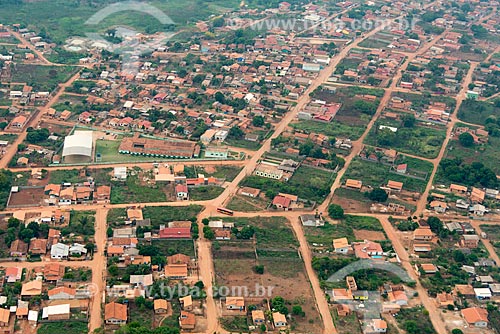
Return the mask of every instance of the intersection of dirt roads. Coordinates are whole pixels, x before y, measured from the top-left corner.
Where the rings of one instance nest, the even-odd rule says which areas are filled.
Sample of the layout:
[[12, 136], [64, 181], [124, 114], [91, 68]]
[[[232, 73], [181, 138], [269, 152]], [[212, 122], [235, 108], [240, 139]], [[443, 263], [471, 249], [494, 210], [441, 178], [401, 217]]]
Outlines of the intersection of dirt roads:
[[[251, 153], [250, 159], [243, 161], [218, 161], [217, 164], [228, 164], [243, 165], [243, 168], [236, 178], [228, 184], [223, 193], [214, 200], [203, 201], [166, 202], [96, 205], [72, 205], [71, 210], [96, 210], [95, 231], [95, 240], [97, 249], [92, 260], [74, 262], [62, 261], [61, 264], [73, 267], [92, 267], [92, 286], [95, 291], [91, 304], [89, 327], [90, 334], [102, 326], [102, 304], [105, 296], [106, 258], [104, 252], [107, 240], [106, 233], [107, 225], [106, 220], [109, 209], [116, 208], [156, 206], [183, 206], [198, 204], [205, 207], [197, 219], [202, 230], [201, 219], [217, 215], [217, 207], [224, 206], [231, 197], [236, 193], [238, 185], [242, 179], [253, 171], [264, 153], [270, 149], [272, 139], [278, 137], [295, 118], [300, 110], [310, 101], [309, 94], [326, 82], [341, 60], [362, 41], [382, 30], [385, 26], [381, 25], [355, 39], [332, 58], [330, 64], [321, 71], [319, 75], [299, 99], [295, 107], [287, 113], [275, 129], [273, 135], [264, 142], [259, 150]], [[323, 324], [323, 334], [337, 334], [327, 300], [311, 264], [312, 256], [298, 217], [306, 212], [296, 211], [285, 212], [234, 212], [234, 217], [282, 216], [290, 221], [299, 243], [299, 248]], [[402, 72], [415, 57], [424, 53], [445, 35], [449, 30], [445, 30], [442, 34], [428, 41], [415, 53], [406, 54], [406, 59], [393, 79], [390, 87], [386, 88], [378, 109], [361, 137], [353, 143], [353, 149], [345, 161], [345, 166], [338, 174], [325, 201], [319, 205], [318, 211], [326, 213], [335, 191], [340, 185], [341, 179], [354, 157], [360, 153], [363, 141], [390, 99], [392, 92], [400, 90], [396, 86], [402, 76]], [[400, 240], [387, 215], [379, 214], [362, 214], [366, 216], [371, 216], [379, 219], [388, 237], [392, 242], [401, 264], [417, 283], [415, 288], [424, 307], [428, 310], [431, 321], [438, 334], [444, 334], [448, 332], [446, 325], [435, 304], [428, 296], [426, 290], [422, 287], [410, 262], [410, 256]], [[199, 270], [204, 284], [208, 293], [206, 302], [207, 326], [205, 333], [228, 333], [219, 324], [216, 304], [211, 293], [215, 276], [211, 253], [211, 243], [202, 236], [197, 240]], [[447, 135], [437, 158], [429, 160], [434, 166], [429, 182], [417, 205], [415, 215], [424, 214], [427, 196], [432, 188], [432, 183], [440, 161], [443, 157], [454, 126], [458, 120], [457, 112], [466, 95], [467, 88], [472, 79], [472, 74], [479, 63], [471, 62], [471, 66], [463, 80], [461, 89], [455, 98], [457, 103], [447, 127]], [[32, 116], [28, 125], [37, 126], [47, 110], [56, 103], [67, 87], [80, 77], [76, 74], [66, 82], [59, 85], [58, 90], [44, 107], [39, 108]], [[14, 157], [18, 145], [24, 141], [27, 133], [23, 131], [0, 161], [0, 168], [7, 168], [9, 161]], [[40, 265], [39, 263], [23, 262], [2, 262], [1, 267], [16, 266], [29, 269]], [[87, 166], [66, 166], [48, 167], [49, 171], [82, 167], [97, 169], [116, 166], [121, 164]], [[484, 240], [485, 247], [496, 262], [500, 264], [500, 260], [489, 240]], [[31, 207], [3, 211], [7, 213], [21, 210], [28, 212], [41, 210]], [[38, 50], [34, 50], [45, 65], [58, 65], [48, 62]], [[15, 37], [31, 49], [31, 45], [18, 34], [12, 31]], [[134, 163], [127, 166], [151, 167], [151, 163]], [[478, 222], [471, 222], [479, 235], [481, 231]], [[214, 164], [214, 162], [205, 162], [193, 161], [192, 164]], [[500, 224], [500, 220], [491, 219], [488, 224]], [[496, 10], [481, 20], [486, 20], [497, 11]], [[402, 17], [387, 21], [390, 23]], [[30, 170], [26, 168], [14, 171]], [[434, 2], [426, 6], [431, 7]]]

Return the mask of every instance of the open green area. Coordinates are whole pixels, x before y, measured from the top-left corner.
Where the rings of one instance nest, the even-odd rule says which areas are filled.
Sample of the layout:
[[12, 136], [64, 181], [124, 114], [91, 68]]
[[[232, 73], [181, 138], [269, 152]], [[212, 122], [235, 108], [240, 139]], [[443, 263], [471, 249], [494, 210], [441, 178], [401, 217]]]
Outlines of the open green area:
[[[240, 182], [240, 186], [246, 186], [260, 189], [266, 193], [266, 197], [273, 199], [279, 192], [297, 195], [300, 199], [319, 202], [323, 200], [328, 194], [336, 174], [331, 171], [310, 167], [302, 164], [295, 172], [289, 181], [286, 182], [253, 175], [248, 176]], [[309, 186], [304, 187], [305, 183]]]
[[[100, 162], [104, 162], [109, 163], [113, 162], [117, 163], [124, 162], [143, 162], [156, 161], [163, 160], [160, 158], [151, 157], [143, 156], [136, 156], [128, 154], [121, 154], [117, 151], [122, 141], [116, 140], [97, 140], [95, 146], [96, 160]], [[97, 155], [100, 155], [100, 159], [97, 159]]]
[[224, 317], [220, 318], [221, 326], [228, 331], [233, 332], [243, 332], [248, 330], [247, 316], [232, 316], [230, 317]]
[[8, 141], [9, 143], [10, 144], [16, 140], [18, 136], [14, 134], [3, 134], [1, 135], [0, 136], [0, 141]]
[[464, 100], [459, 109], [458, 114], [459, 119], [466, 122], [475, 124], [484, 125], [489, 117], [494, 116], [495, 118], [500, 116], [500, 103], [496, 103], [494, 104], [490, 102], [468, 99]]
[[[338, 224], [331, 224], [327, 222], [324, 226], [316, 227], [308, 227], [304, 230], [308, 243], [324, 244], [333, 250], [332, 240], [338, 238], [347, 237], [349, 242], [360, 241], [363, 240], [357, 240], [354, 234], [354, 230], [366, 230], [380, 232], [384, 232], [383, 228], [378, 219], [371, 217], [346, 215]], [[384, 241], [382, 240], [373, 240], [376, 241]]]
[[[34, 26], [39, 36], [44, 36], [49, 42], [62, 43], [68, 38], [74, 36], [85, 36], [85, 32], [104, 31], [110, 27], [123, 25], [134, 28], [146, 33], [176, 29], [168, 24], [163, 24], [149, 14], [135, 10], [122, 10], [105, 17], [96, 25], [85, 24], [87, 20], [104, 8], [115, 2], [110, 0], [104, 0], [97, 3], [85, 2], [69, 2], [65, 0], [57, 0], [51, 1], [46, 0], [37, 2], [14, 1], [3, 1], [0, 16], [0, 21], [6, 24], [20, 23], [25, 26]], [[154, 10], [162, 12], [171, 19], [178, 29], [197, 21], [207, 19], [210, 15], [219, 13], [229, 9], [235, 8], [240, 4], [240, 0], [215, 0], [201, 4], [198, 0], [171, 1], [167, 2], [157, 0], [150, 2]]]
[[195, 245], [193, 240], [163, 240], [160, 239], [156, 240], [152, 240], [151, 245], [157, 247], [159, 251], [158, 255], [165, 256], [170, 256], [176, 254], [182, 254], [187, 255], [191, 257], [195, 257], [195, 251], [194, 249]]
[[454, 109], [456, 105], [455, 99], [446, 96], [438, 95], [433, 95], [426, 93], [418, 94], [402, 92], [395, 92], [391, 95], [394, 97], [399, 97], [407, 101], [412, 101], [411, 108], [419, 112], [423, 110], [427, 107], [433, 102], [441, 102], [446, 104], [450, 111]]
[[341, 316], [343, 317], [338, 316], [335, 311], [333, 316], [334, 322], [339, 334], [361, 334], [363, 333], [357, 316], [356, 311], [346, 316]]
[[[387, 119], [376, 121], [364, 142], [369, 145], [395, 149], [404, 153], [415, 155], [427, 158], [436, 158], [446, 135], [445, 129], [440, 129], [429, 127], [417, 122], [416, 124], [410, 127], [404, 127], [400, 122]], [[394, 132], [387, 128], [379, 128], [383, 126], [395, 127], [398, 131]]]
[[124, 203], [133, 203], [156, 202], [166, 201], [167, 199], [166, 195], [163, 189], [156, 185], [142, 185], [138, 175], [137, 174], [128, 176], [125, 182], [115, 181], [112, 182], [111, 191], [111, 203], [115, 204]]
[[498, 175], [500, 175], [500, 164], [498, 164], [498, 159], [500, 152], [500, 137], [489, 136], [487, 143], [475, 144], [470, 147], [466, 147], [460, 144], [458, 140], [450, 140], [447, 148], [445, 158], [452, 159], [459, 158], [465, 163], [470, 164], [474, 162], [480, 162], [492, 170]]
[[145, 219], [151, 219], [151, 223], [154, 228], [158, 228], [162, 224], [166, 224], [171, 221], [184, 220], [196, 221], [197, 216], [203, 208], [203, 206], [197, 205], [191, 205], [187, 206], [177, 206], [149, 207], [145, 207], [143, 210], [143, 215]]
[[3, 210], [6, 206], [9, 198], [11, 187], [13, 184], [13, 178], [14, 176], [12, 172], [8, 170], [4, 169], [0, 170], [0, 209], [2, 209]]
[[79, 321], [71, 321], [73, 322], [64, 321], [56, 322], [50, 322], [41, 324], [37, 331], [37, 334], [65, 334], [69, 333], [76, 334], [84, 334], [88, 333], [88, 326], [87, 322]]
[[[348, 138], [352, 140], [357, 140], [363, 133], [366, 127], [360, 126], [354, 126], [347, 124], [342, 123], [335, 120], [328, 123], [309, 120], [304, 121], [299, 121], [295, 123], [291, 123], [291, 125], [295, 130], [299, 130], [304, 131], [308, 133], [316, 133], [323, 134], [331, 138]], [[364, 115], [362, 116], [367, 118], [369, 117]]]
[[421, 306], [410, 308], [402, 308], [395, 317], [397, 321], [400, 328], [405, 330], [409, 334], [432, 334], [436, 333], [432, 324], [429, 317], [429, 311]]
[[94, 224], [95, 220], [95, 211], [78, 211], [72, 210], [70, 214], [70, 221], [69, 225], [62, 230], [62, 235], [68, 235], [72, 233], [79, 235], [88, 236], [94, 236], [95, 232]]
[[32, 86], [35, 91], [53, 91], [58, 85], [60, 83], [66, 82], [73, 74], [77, 72], [77, 68], [69, 66], [45, 66], [25, 64], [17, 64], [16, 69], [12, 71], [12, 82], [23, 82], [30, 86]]
[[243, 212], [247, 212], [258, 211], [263, 210], [267, 208], [269, 204], [269, 202], [261, 198], [253, 198], [248, 196], [240, 195], [232, 196], [230, 201], [226, 207], [231, 210]]
[[432, 163], [414, 158], [400, 155], [398, 158], [398, 163], [404, 163], [408, 164], [408, 170], [415, 170], [419, 173], [415, 175], [405, 175], [398, 173], [389, 165], [378, 162], [368, 161], [362, 159], [358, 157], [353, 159], [348, 169], [344, 175], [342, 180], [353, 179], [362, 181], [364, 185], [376, 188], [386, 185], [389, 180], [400, 182], [403, 182], [403, 189], [418, 192], [424, 192], [428, 178], [433, 168]]
[[199, 187], [195, 187], [190, 189], [189, 192], [189, 196], [191, 200], [196, 200], [194, 201], [203, 200], [209, 200], [217, 198], [224, 190], [224, 188], [219, 186], [203, 186]]

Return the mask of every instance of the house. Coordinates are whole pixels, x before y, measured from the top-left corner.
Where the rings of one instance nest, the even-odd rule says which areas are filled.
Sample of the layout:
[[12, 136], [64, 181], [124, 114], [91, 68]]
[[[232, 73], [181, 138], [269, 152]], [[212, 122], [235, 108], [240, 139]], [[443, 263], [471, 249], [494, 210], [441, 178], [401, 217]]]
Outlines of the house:
[[486, 328], [487, 327], [489, 322], [488, 319], [488, 311], [485, 309], [478, 307], [471, 307], [469, 308], [463, 309], [462, 308], [461, 313], [466, 322], [472, 327], [482, 328]]
[[422, 271], [426, 274], [435, 274], [438, 270], [438, 269], [434, 264], [428, 263], [424, 263], [420, 265]]
[[176, 196], [177, 200], [187, 200], [189, 199], [188, 190], [188, 186], [185, 184], [177, 184], [175, 187]]
[[189, 265], [191, 261], [190, 257], [186, 255], [182, 254], [175, 254], [171, 256], [168, 256], [167, 259], [167, 264], [184, 264]]
[[186, 330], [193, 330], [195, 327], [196, 323], [196, 319], [194, 314], [190, 312], [185, 311], [181, 311], [180, 317], [179, 318], [179, 322], [181, 329]]
[[190, 228], [182, 227], [173, 227], [171, 228], [165, 228], [160, 230], [159, 235], [160, 238], [171, 239], [190, 239], [191, 237], [191, 230]]
[[111, 325], [122, 325], [126, 323], [127, 321], [127, 306], [125, 305], [114, 302], [112, 302], [105, 305], [105, 323]]
[[388, 297], [389, 301], [393, 303], [401, 306], [405, 306], [408, 305], [408, 298], [404, 290], [395, 290], [388, 292]]
[[23, 128], [26, 123], [27, 119], [27, 117], [22, 115], [18, 115], [20, 116], [17, 116], [13, 119], [12, 120], [10, 124], [10, 127], [19, 129]]
[[30, 310], [29, 309], [28, 316], [28, 323], [31, 325], [35, 326], [37, 325], [39, 312], [38, 311]]
[[365, 334], [386, 333], [387, 329], [387, 324], [385, 320], [379, 319], [370, 319], [367, 323], [365, 328], [364, 330], [364, 334]]
[[336, 289], [332, 289], [332, 299], [334, 302], [346, 300], [352, 300], [353, 298], [352, 293], [350, 290], [346, 289], [338, 288], [340, 289], [334, 288]]
[[272, 315], [273, 319], [273, 323], [275, 327], [285, 327], [287, 326], [287, 322], [286, 317], [284, 314], [277, 312], [273, 312]]
[[480, 240], [479, 236], [474, 234], [475, 235], [462, 235], [460, 239], [460, 246], [465, 248], [474, 249], [478, 247], [479, 245], [479, 240]]
[[154, 310], [155, 314], [163, 314], [167, 313], [168, 309], [168, 304], [167, 300], [163, 299], [155, 299], [154, 302]]
[[186, 264], [169, 264], [165, 266], [165, 276], [170, 279], [178, 279], [183, 280], [181, 279], [186, 279], [188, 275], [188, 269]]
[[253, 310], [252, 313], [252, 320], [254, 325], [258, 326], [266, 323], [266, 319], [264, 316], [264, 311], [260, 310]]
[[440, 213], [445, 213], [448, 208], [448, 206], [446, 202], [434, 200], [430, 204], [430, 206], [435, 212]]
[[344, 304], [337, 304], [336, 307], [337, 313], [339, 317], [344, 317], [350, 315], [352, 311], [351, 310], [348, 305]]
[[454, 301], [455, 301], [454, 297], [451, 293], [443, 292], [437, 294], [435, 300], [438, 307], [443, 308], [447, 308], [449, 304], [450, 305], [454, 306]]
[[355, 253], [355, 254], [357, 258], [366, 259], [377, 256], [379, 256], [379, 257], [383, 255], [383, 250], [380, 244], [367, 240], [363, 241], [365, 242], [359, 243], [354, 243], [353, 246]]
[[231, 232], [230, 230], [226, 230], [216, 229], [214, 232], [215, 236], [215, 240], [230, 240], [231, 238]]
[[413, 245], [413, 248], [414, 252], [427, 252], [431, 251], [431, 246], [427, 244], [419, 244], [417, 243]]
[[33, 238], [35, 239], [31, 239], [29, 246], [29, 253], [33, 255], [43, 255], [46, 253], [48, 240], [46, 239], [41, 239]]
[[396, 166], [396, 172], [401, 174], [405, 174], [407, 173], [408, 165], [406, 164], [400, 164]]
[[130, 275], [130, 279], [129, 281], [131, 285], [135, 286], [144, 287], [151, 286], [153, 283], [153, 279], [152, 274], [148, 274], [146, 275]]
[[419, 241], [431, 241], [433, 238], [434, 237], [434, 233], [428, 228], [416, 228], [414, 232], [414, 240]]
[[70, 309], [70, 304], [63, 304], [59, 305], [56, 305], [44, 307], [42, 310], [42, 319], [51, 321], [62, 320], [66, 320], [70, 319], [71, 314]]
[[490, 289], [488, 288], [474, 288], [474, 293], [476, 297], [477, 300], [487, 300], [491, 299], [492, 295], [492, 293]]
[[243, 311], [245, 310], [245, 306], [244, 297], [226, 297], [226, 309], [229, 310], [234, 310]]
[[41, 294], [42, 292], [42, 281], [40, 280], [35, 280], [23, 284], [22, 286], [21, 295], [23, 297], [28, 297], [37, 296]]
[[68, 300], [75, 299], [76, 295], [76, 289], [63, 286], [59, 287], [57, 287], [52, 289], [48, 291], [48, 294], [49, 300]]
[[118, 181], [126, 181], [127, 177], [127, 167], [125, 166], [121, 167], [114, 167], [113, 175], [113, 179], [117, 180]]
[[28, 249], [28, 244], [23, 241], [17, 239], [12, 242], [10, 249], [10, 256], [15, 257], [23, 257], [27, 255]]
[[357, 190], [361, 190], [362, 188], [362, 181], [358, 180], [348, 179], [347, 178], [345, 186], [348, 188]]
[[484, 205], [480, 204], [475, 204], [470, 207], [469, 208], [469, 212], [470, 212], [477, 216], [484, 216], [484, 215], [487, 211], [486, 207]]
[[474, 187], [473, 186], [471, 192], [470, 196], [470, 200], [475, 204], [480, 204], [484, 201], [486, 192], [482, 190]]
[[183, 310], [187, 311], [191, 311], [193, 308], [192, 296], [190, 295], [189, 295], [179, 298], [179, 301]]
[[393, 181], [389, 180], [387, 184], [387, 189], [388, 187], [391, 191], [392, 190], [400, 192], [401, 191], [403, 187], [403, 183], [401, 182]]
[[276, 195], [273, 200], [272, 205], [276, 207], [278, 209], [282, 209], [286, 211], [288, 211], [291, 205], [291, 199], [287, 197], [279, 195]]
[[44, 266], [43, 272], [45, 280], [49, 282], [56, 282], [62, 279], [64, 275], [65, 271], [65, 267], [64, 266], [59, 264], [60, 263], [49, 263]]
[[69, 246], [61, 243], [57, 243], [57, 244], [52, 245], [51, 250], [51, 258], [54, 259], [64, 259], [68, 257], [69, 253]]
[[69, 254], [72, 256], [81, 256], [87, 254], [88, 250], [84, 247], [86, 246], [78, 243], [73, 243], [69, 248]]
[[450, 191], [451, 192], [457, 194], [462, 195], [466, 194], [468, 189], [467, 188], [466, 186], [459, 185], [455, 184], [451, 184], [449, 189]]
[[[0, 308], [0, 327], [7, 327], [9, 326], [10, 318], [10, 310], [8, 309]], [[1, 330], [0, 331], [5, 333], [5, 331]]]
[[462, 296], [466, 298], [474, 298], [475, 296], [474, 288], [471, 285], [467, 284], [457, 284], [456, 286], [455, 284], [454, 291], [452, 292], [458, 296]]
[[110, 186], [102, 185], [103, 186], [98, 186], [95, 193], [94, 198], [98, 203], [109, 203], [110, 199], [111, 192], [111, 188]]
[[256, 198], [258, 197], [260, 193], [260, 189], [253, 188], [249, 187], [242, 187], [239, 191], [240, 194], [244, 196], [253, 197], [251, 198]]
[[13, 283], [17, 281], [21, 280], [22, 276], [22, 268], [18, 267], [9, 267], [5, 269], [5, 278], [8, 284], [9, 283]]
[[347, 254], [351, 248], [347, 238], [345, 237], [341, 238], [335, 239], [333, 240], [333, 244], [334, 252], [336, 253]]
[[303, 214], [305, 215], [300, 215], [300, 219], [303, 226], [311, 227], [315, 227], [324, 226], [325, 223], [321, 216], [316, 214], [317, 215], [309, 214]]

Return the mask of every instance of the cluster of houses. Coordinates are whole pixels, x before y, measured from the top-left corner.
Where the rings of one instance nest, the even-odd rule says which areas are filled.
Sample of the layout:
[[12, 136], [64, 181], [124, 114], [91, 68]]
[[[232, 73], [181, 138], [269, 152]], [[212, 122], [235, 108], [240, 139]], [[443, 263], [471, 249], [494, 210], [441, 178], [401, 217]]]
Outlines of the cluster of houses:
[[89, 181], [75, 184], [70, 183], [56, 184], [47, 184], [44, 189], [44, 192], [46, 196], [43, 201], [45, 205], [65, 205], [91, 203], [109, 203], [111, 195], [111, 187], [107, 185], [96, 186], [92, 178], [89, 178]]
[[254, 174], [261, 177], [277, 180], [288, 181], [293, 175], [299, 166], [299, 163], [293, 160], [289, 159], [284, 159], [280, 161], [275, 161], [265, 160], [261, 161], [254, 170]]

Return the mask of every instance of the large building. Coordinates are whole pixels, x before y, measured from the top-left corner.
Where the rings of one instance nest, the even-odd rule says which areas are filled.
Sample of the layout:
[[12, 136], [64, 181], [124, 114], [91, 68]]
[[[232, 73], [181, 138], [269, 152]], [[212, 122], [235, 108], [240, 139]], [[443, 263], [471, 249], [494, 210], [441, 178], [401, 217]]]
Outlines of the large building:
[[137, 133], [132, 137], [123, 138], [119, 148], [119, 153], [125, 154], [140, 155], [155, 157], [174, 158], [186, 158], [198, 157], [201, 148], [194, 142], [183, 140], [167, 140], [151, 139], [142, 137]]
[[65, 162], [89, 162], [92, 158], [93, 135], [93, 131], [82, 131], [76, 130], [74, 134], [66, 137], [64, 141], [63, 153], [62, 154]]

